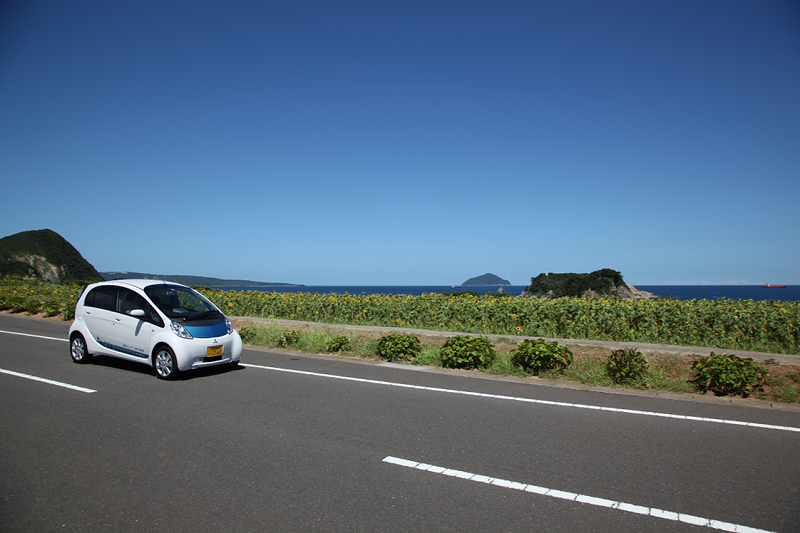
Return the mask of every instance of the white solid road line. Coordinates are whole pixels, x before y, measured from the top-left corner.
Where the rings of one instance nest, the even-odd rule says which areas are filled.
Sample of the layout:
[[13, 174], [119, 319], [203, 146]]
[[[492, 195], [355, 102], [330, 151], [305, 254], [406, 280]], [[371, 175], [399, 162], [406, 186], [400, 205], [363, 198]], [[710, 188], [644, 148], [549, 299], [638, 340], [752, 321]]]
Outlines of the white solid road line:
[[400, 466], [497, 486], [591, 505], [659, 518], [736, 533], [772, 533], [765, 530], [753, 528], [746, 526], [664, 510], [568, 492], [465, 472], [388, 456], [381, 461]]
[[10, 334], [15, 335], [31, 337], [44, 339], [49, 340], [68, 342], [68, 339], [51, 337], [39, 335], [29, 334], [17, 332], [8, 331], [0, 330], [0, 333]]
[[520, 397], [498, 395], [451, 389], [438, 388], [351, 377], [289, 369], [241, 363], [241, 366], [283, 372], [350, 381], [444, 393], [455, 394], [528, 403], [611, 412], [684, 420], [735, 425], [755, 428], [787, 431], [800, 433], [800, 428], [796, 427], [772, 425], [723, 419], [701, 417], [616, 408], [592, 405], [542, 400]]
[[2, 369], [0, 367], [0, 373], [2, 373], [14, 376], [32, 380], [73, 390], [86, 393], [93, 393], [98, 391], [90, 389], [65, 383], [30, 375], [8, 370]]

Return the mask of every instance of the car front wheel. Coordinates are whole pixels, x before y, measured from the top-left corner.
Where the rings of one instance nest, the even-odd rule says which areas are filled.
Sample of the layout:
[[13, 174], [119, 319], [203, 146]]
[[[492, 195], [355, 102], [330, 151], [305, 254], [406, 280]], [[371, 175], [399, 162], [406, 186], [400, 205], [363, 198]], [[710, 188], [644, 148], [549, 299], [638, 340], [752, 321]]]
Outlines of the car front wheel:
[[71, 337], [70, 344], [70, 351], [73, 362], [80, 364], [86, 364], [91, 362], [92, 354], [89, 353], [86, 345], [85, 340], [81, 334], [76, 333]]
[[179, 372], [176, 359], [174, 354], [170, 348], [165, 346], [158, 349], [154, 357], [154, 365], [157, 377], [160, 379], [171, 380], [176, 378]]

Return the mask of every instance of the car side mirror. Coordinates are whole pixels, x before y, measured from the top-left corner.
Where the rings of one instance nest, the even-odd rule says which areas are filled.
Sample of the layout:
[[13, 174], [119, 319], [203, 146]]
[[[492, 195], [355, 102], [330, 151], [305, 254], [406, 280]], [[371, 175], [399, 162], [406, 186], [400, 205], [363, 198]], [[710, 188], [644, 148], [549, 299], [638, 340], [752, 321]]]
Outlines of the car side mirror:
[[134, 317], [140, 318], [144, 318], [145, 314], [144, 310], [140, 309], [132, 309], [129, 314]]

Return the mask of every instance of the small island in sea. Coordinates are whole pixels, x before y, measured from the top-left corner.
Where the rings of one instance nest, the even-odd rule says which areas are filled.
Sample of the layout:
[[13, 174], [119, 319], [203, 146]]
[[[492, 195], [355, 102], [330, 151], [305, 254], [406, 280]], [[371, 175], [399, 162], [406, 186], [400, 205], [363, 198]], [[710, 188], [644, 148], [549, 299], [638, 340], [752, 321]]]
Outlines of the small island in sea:
[[641, 291], [632, 286], [625, 283], [620, 272], [606, 268], [589, 273], [542, 273], [531, 279], [531, 284], [522, 293], [523, 297], [554, 299], [564, 297], [593, 298], [608, 297], [630, 300], [651, 299], [656, 298], [656, 295], [645, 291]]
[[511, 286], [510, 282], [490, 273], [485, 274], [477, 277], [471, 278], [461, 284], [461, 286]]

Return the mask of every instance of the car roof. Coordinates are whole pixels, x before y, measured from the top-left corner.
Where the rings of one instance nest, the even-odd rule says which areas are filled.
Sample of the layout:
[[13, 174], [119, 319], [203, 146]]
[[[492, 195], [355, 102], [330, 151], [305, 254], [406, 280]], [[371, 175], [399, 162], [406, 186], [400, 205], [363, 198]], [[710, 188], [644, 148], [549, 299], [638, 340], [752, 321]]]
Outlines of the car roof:
[[154, 279], [122, 279], [118, 280], [110, 280], [103, 282], [97, 284], [100, 285], [129, 285], [143, 290], [144, 289], [153, 285], [163, 284], [171, 286], [179, 286], [183, 287], [184, 285], [177, 283]]

